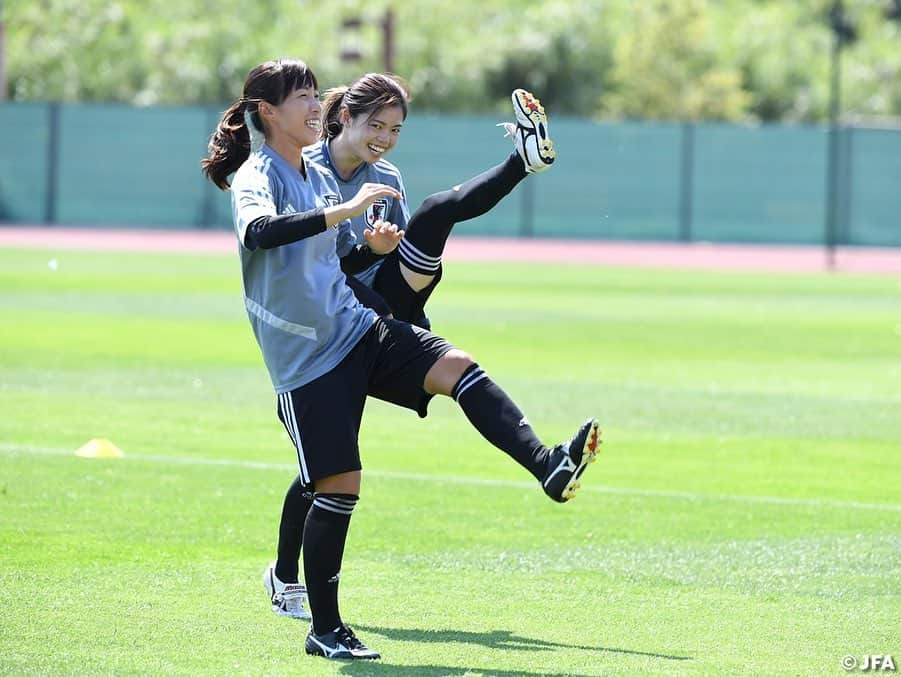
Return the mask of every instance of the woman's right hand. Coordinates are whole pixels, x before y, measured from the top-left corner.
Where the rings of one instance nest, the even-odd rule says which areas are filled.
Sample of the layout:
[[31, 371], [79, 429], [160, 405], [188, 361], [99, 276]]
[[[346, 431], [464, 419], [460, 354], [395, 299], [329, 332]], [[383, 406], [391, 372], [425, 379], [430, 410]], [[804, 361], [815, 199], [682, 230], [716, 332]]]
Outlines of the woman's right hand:
[[343, 204], [352, 211], [351, 216], [357, 216], [363, 213], [368, 207], [381, 198], [387, 198], [402, 199], [403, 197], [399, 191], [389, 185], [376, 183], [364, 183], [354, 197]]
[[[396, 189], [386, 184], [370, 183], [364, 183], [353, 198], [334, 207], [329, 207], [324, 210], [327, 225], [332, 228], [342, 221], [346, 219], [361, 215], [368, 207], [381, 198], [403, 199], [403, 195]], [[385, 216], [381, 214], [376, 216]]]

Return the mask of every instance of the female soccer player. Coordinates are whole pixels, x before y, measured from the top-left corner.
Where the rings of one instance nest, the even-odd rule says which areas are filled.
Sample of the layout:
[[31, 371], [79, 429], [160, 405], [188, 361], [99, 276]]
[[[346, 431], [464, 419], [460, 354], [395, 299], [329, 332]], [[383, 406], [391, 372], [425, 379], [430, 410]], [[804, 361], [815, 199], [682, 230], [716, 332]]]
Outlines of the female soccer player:
[[[599, 441], [596, 419], [587, 420], [570, 440], [551, 449], [540, 442], [516, 405], [468, 355], [435, 334], [396, 319], [386, 319], [360, 304], [348, 286], [336, 253], [341, 233], [351, 234], [345, 219], [360, 214], [378, 198], [401, 196], [390, 186], [366, 183], [351, 200], [340, 200], [335, 180], [328, 170], [304, 159], [301, 150], [315, 142], [320, 131], [318, 85], [314, 74], [301, 60], [281, 59], [256, 66], [246, 78], [243, 95], [223, 114], [202, 164], [205, 174], [220, 188], [229, 189], [228, 177], [235, 172], [231, 187], [234, 222], [242, 266], [245, 307], [277, 395], [279, 417], [294, 442], [302, 479], [313, 487], [313, 503], [305, 519], [303, 563], [312, 621], [305, 645], [307, 653], [334, 658], [379, 658], [379, 654], [365, 646], [340, 618], [337, 586], [350, 519], [359, 498], [361, 473], [358, 433], [366, 397], [370, 395], [423, 414], [435, 393], [453, 397], [477, 431], [532, 472], [552, 499], [562, 502], [571, 498], [588, 463], [594, 460]], [[402, 237], [389, 225], [380, 222], [366, 240], [374, 251], [391, 251]], [[253, 140], [262, 132], [264, 144]]]
[[[369, 265], [360, 262], [359, 249], [351, 249], [354, 259], [346, 258], [341, 263], [348, 272], [348, 283], [362, 303], [381, 314], [431, 329], [423, 307], [442, 278], [442, 252], [455, 224], [485, 214], [529, 174], [543, 172], [553, 164], [555, 155], [543, 106], [531, 93], [518, 89], [511, 94], [516, 124], [503, 123], [516, 148], [504, 162], [452, 189], [429, 196], [410, 219], [401, 172], [384, 157], [395, 147], [408, 112], [408, 93], [400, 79], [386, 74], [368, 73], [350, 85], [329, 90], [323, 105], [323, 141], [303, 150], [306, 157], [332, 170], [344, 200], [352, 198], [365, 183], [382, 183], [396, 188], [402, 198], [382, 197], [371, 204], [364, 213], [350, 219], [354, 233], [360, 241], [381, 218], [406, 230], [398, 248], [385, 257], [371, 256]], [[305, 591], [298, 579], [305, 515], [312, 503], [312, 491], [299, 475], [286, 492], [280, 525], [277, 558], [264, 572], [263, 579], [275, 613], [301, 619], [310, 618], [304, 606]], [[366, 268], [354, 276], [349, 265], [352, 260]]]
[[408, 110], [408, 93], [399, 79], [385, 74], [368, 73], [349, 85], [329, 90], [323, 105], [323, 141], [304, 151], [306, 156], [333, 171], [344, 199], [348, 199], [365, 183], [382, 183], [394, 186], [403, 196], [400, 200], [388, 198], [377, 200], [361, 215], [351, 219], [352, 229], [360, 240], [376, 220], [383, 219], [405, 229], [405, 236], [396, 250], [356, 275], [357, 279], [377, 292], [386, 303], [387, 307], [360, 293], [361, 301], [384, 313], [389, 310], [393, 317], [431, 329], [423, 307], [441, 279], [443, 250], [454, 224], [478, 217], [491, 209], [530, 173], [542, 172], [552, 165], [555, 155], [543, 107], [531, 93], [518, 89], [512, 95], [516, 125], [504, 123], [508, 133], [513, 136], [515, 151], [502, 163], [452, 189], [431, 195], [410, 219], [401, 172], [384, 158], [397, 144]]

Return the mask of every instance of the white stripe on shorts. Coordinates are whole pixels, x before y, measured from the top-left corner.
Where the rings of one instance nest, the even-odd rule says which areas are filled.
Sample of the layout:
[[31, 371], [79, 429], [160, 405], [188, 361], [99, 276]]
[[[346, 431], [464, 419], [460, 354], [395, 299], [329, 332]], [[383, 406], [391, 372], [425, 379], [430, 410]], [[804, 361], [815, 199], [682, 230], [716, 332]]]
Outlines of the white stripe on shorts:
[[291, 393], [287, 392], [279, 396], [282, 404], [282, 411], [289, 434], [293, 441], [296, 449], [300, 468], [301, 477], [304, 484], [310, 484], [310, 478], [305, 458], [299, 430], [297, 423], [293, 405], [293, 399]]
[[279, 410], [282, 415], [288, 433], [292, 443], [296, 446], [296, 442], [293, 430], [290, 425], [290, 424], [287, 412], [288, 408], [287, 397], [288, 393], [279, 393], [278, 396]]

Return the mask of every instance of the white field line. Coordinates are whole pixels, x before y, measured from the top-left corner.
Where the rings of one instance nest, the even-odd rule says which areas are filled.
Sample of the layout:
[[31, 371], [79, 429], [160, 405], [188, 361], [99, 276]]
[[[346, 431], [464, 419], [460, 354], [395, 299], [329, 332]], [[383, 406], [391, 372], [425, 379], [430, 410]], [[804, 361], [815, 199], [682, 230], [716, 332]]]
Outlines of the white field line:
[[[901, 504], [881, 504], [839, 500], [727, 494], [714, 494], [589, 485], [582, 487], [581, 491], [587, 492], [677, 500], [733, 502], [823, 508], [870, 510], [893, 512], [901, 512]], [[365, 475], [384, 479], [523, 489], [535, 489], [536, 482], [424, 474], [382, 470], [364, 470]], [[133, 460], [146, 462], [195, 466], [209, 466], [232, 467], [262, 470], [297, 472], [297, 465], [224, 459], [128, 454], [122, 460]], [[74, 456], [74, 450], [50, 447], [5, 443], [0, 443], [0, 453], [63, 456]]]

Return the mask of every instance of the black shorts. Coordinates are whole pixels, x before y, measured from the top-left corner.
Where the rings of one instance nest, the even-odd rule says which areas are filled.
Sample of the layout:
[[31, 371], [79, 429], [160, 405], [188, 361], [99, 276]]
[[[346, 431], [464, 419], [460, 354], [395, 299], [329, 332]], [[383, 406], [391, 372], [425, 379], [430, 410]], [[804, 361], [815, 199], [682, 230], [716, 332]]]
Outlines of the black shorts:
[[367, 287], [354, 278], [348, 277], [348, 283], [360, 302], [384, 316], [390, 312], [394, 318], [411, 323], [426, 329], [430, 329], [430, 322], [424, 312], [424, 307], [430, 296], [441, 280], [443, 268], [439, 268], [430, 284], [418, 292], [411, 289], [400, 270], [400, 262], [397, 248], [385, 257], [376, 274], [372, 288]]
[[422, 417], [426, 417], [428, 404], [432, 396], [423, 389], [425, 376], [438, 359], [454, 347], [448, 341], [418, 327], [397, 320], [380, 318], [342, 361], [330, 372], [301, 387], [278, 396], [278, 415], [295, 445], [302, 480], [305, 484], [332, 475], [361, 469], [358, 437], [366, 396], [372, 396], [415, 411]]

